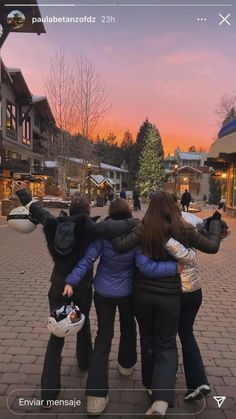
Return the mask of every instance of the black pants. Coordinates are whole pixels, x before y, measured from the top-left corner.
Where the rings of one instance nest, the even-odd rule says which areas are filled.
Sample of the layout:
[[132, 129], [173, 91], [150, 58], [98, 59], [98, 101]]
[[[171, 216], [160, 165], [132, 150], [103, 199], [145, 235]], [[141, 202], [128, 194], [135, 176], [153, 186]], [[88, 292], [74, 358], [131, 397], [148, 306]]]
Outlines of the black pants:
[[193, 331], [193, 327], [195, 319], [202, 302], [202, 293], [201, 289], [193, 292], [181, 294], [181, 307], [179, 323], [179, 327], [178, 331], [182, 346], [183, 359], [186, 383], [188, 390], [192, 390], [204, 384], [208, 384], [208, 383], [203, 363], [200, 351], [196, 340]]
[[189, 205], [191, 204], [187, 203], [189, 204], [182, 204], [182, 209], [185, 213], [185, 208], [186, 206], [186, 211], [189, 212]]
[[90, 360], [86, 394], [93, 396], [104, 397], [107, 395], [109, 387], [108, 382], [108, 368], [111, 345], [114, 334], [114, 327], [116, 308], [117, 306], [119, 311], [120, 331], [120, 339], [118, 357], [118, 361], [121, 366], [125, 368], [130, 368], [135, 364], [137, 359], [136, 348], [136, 325], [133, 312], [131, 297], [109, 298], [103, 297], [96, 293], [95, 292], [94, 299], [98, 324], [98, 328], [94, 346], [94, 350]]
[[162, 294], [147, 290], [142, 287], [142, 293], [138, 291], [134, 293], [133, 298], [135, 315], [139, 325], [141, 348], [142, 370], [142, 382], [145, 387], [153, 390], [152, 395], [152, 401], [160, 400], [165, 401], [170, 405], [174, 405], [174, 392], [177, 361], [177, 356], [176, 337], [178, 329], [180, 306], [180, 298], [179, 294]]
[[[51, 333], [48, 343], [46, 351], [41, 379], [41, 395], [43, 400], [56, 399], [61, 387], [61, 356], [64, 344], [64, 338], [57, 337]], [[92, 341], [91, 336], [89, 314], [92, 302], [92, 285], [89, 285], [78, 290], [78, 298], [75, 291], [73, 297], [74, 303], [79, 305], [81, 311], [85, 314], [86, 318], [83, 328], [77, 333], [76, 352], [78, 366], [84, 369], [88, 369], [88, 361], [90, 354], [92, 351]], [[65, 301], [62, 295], [63, 290], [51, 285], [48, 296], [49, 300], [50, 311], [60, 308], [64, 303]]]

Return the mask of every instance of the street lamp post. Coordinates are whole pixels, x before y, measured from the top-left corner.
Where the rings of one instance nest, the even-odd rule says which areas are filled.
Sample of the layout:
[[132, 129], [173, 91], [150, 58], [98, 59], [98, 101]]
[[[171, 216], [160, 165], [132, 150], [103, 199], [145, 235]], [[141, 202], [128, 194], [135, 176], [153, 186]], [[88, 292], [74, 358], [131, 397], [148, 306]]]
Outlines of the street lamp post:
[[227, 180], [227, 175], [226, 173], [222, 173], [221, 175], [222, 181], [222, 189], [221, 193], [223, 198], [226, 198], [226, 193], [227, 185], [226, 178]]
[[177, 192], [177, 178], [178, 168], [178, 164], [175, 164], [174, 167], [174, 192], [175, 196]]
[[71, 178], [69, 177], [67, 177], [67, 183], [66, 181], [67, 185], [67, 196], [69, 199], [70, 195], [70, 182]]
[[87, 165], [88, 181], [88, 195], [89, 203], [91, 203], [91, 165], [89, 162]]

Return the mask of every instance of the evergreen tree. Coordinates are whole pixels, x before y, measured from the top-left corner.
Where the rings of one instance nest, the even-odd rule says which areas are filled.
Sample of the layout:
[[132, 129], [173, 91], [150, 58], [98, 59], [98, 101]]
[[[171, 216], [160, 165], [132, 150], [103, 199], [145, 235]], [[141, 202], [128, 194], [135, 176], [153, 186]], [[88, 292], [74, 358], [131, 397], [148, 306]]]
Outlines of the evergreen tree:
[[153, 191], [163, 189], [164, 185], [165, 177], [165, 173], [163, 161], [163, 150], [162, 141], [159, 132], [156, 127], [153, 125], [149, 127], [144, 138], [145, 143], [141, 154], [139, 160], [138, 183], [140, 190], [142, 195], [147, 196]]
[[137, 175], [139, 171], [140, 163], [140, 157], [144, 148], [145, 142], [146, 140], [149, 136], [150, 132], [155, 132], [155, 134], [160, 140], [158, 143], [157, 150], [157, 156], [159, 157], [163, 157], [164, 153], [162, 144], [160, 137], [160, 135], [157, 129], [154, 124], [150, 123], [151, 122], [147, 118], [143, 123], [140, 128], [137, 137], [136, 141], [134, 144], [132, 152], [132, 157], [130, 161], [129, 169], [130, 173], [130, 176], [133, 180], [134, 185], [137, 181]]

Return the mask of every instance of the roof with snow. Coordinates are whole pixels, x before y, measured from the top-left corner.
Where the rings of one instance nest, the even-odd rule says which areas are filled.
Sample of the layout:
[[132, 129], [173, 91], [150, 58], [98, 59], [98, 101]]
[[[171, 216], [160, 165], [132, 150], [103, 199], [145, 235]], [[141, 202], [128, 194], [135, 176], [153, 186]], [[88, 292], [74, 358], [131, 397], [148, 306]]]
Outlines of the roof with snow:
[[125, 169], [123, 169], [119, 167], [114, 166], [104, 163], [100, 163], [100, 167], [104, 169], [108, 169], [107, 170], [119, 172], [125, 173], [129, 172]]
[[45, 161], [45, 166], [48, 168], [54, 168], [58, 167], [58, 162], [56, 161]]
[[46, 96], [42, 96], [32, 95], [32, 99], [33, 103], [35, 103], [40, 102], [48, 98], [44, 97]]
[[95, 181], [95, 182], [99, 187], [105, 180], [104, 176], [97, 174], [99, 175], [91, 175], [91, 180]]
[[111, 186], [115, 186], [115, 183], [113, 179], [111, 178], [106, 178], [107, 180], [111, 185]]
[[28, 86], [22, 73], [20, 69], [18, 68], [10, 68], [8, 67], [7, 69], [12, 79], [12, 82], [13, 88], [17, 95], [18, 96], [18, 100], [20, 99], [21, 104], [27, 103], [28, 105], [32, 98], [32, 96]]
[[179, 159], [184, 160], [200, 160], [208, 155], [208, 153], [191, 152], [180, 152], [178, 153]]
[[191, 166], [186, 165], [182, 166], [177, 169], [178, 173], [186, 171], [190, 171], [195, 172], [201, 174], [202, 174], [202, 171], [198, 168]]
[[[199, 174], [208, 173], [209, 173], [209, 168], [205, 166], [200, 167], [200, 166], [197, 167], [186, 165], [179, 167], [177, 170], [178, 173], [187, 172], [191, 172]], [[167, 169], [165, 171], [167, 175], [170, 175], [176, 172], [175, 171], [174, 169]]]
[[[94, 167], [99, 168], [99, 167], [105, 170], [113, 171], [118, 172], [124, 173], [128, 173], [129, 172], [125, 169], [122, 169], [122, 168], [111, 165], [105, 163], [95, 164], [92, 163], [91, 166]], [[84, 165], [85, 163], [83, 159], [75, 158], [70, 156], [69, 161], [79, 164]], [[62, 158], [62, 156], [59, 156], [59, 158]]]
[[[110, 184], [110, 186], [114, 187], [114, 183], [112, 179], [108, 178], [98, 174], [99, 175], [90, 175], [90, 177], [91, 181], [95, 183], [97, 185], [95, 186], [100, 186], [104, 183], [106, 183]], [[89, 178], [88, 176], [87, 179]]]

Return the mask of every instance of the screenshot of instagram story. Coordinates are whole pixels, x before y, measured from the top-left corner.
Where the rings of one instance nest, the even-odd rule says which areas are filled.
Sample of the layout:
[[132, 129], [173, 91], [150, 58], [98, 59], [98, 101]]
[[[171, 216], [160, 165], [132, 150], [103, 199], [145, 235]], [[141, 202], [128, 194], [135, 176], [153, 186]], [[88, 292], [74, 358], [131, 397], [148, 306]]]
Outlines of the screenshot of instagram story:
[[236, 287], [235, 283], [236, 215], [236, 41], [235, 1], [231, 0], [188, 1], [134, 0], [0, 0], [0, 274], [1, 294], [0, 317], [0, 419], [63, 418], [96, 416], [115, 419], [142, 417], [197, 419], [236, 419]]

